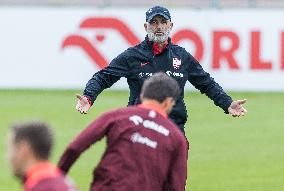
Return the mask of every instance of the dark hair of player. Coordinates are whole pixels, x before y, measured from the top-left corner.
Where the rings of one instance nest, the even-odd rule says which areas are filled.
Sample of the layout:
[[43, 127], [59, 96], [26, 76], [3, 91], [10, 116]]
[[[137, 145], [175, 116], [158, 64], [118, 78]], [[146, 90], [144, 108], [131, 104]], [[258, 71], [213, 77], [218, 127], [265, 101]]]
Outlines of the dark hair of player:
[[49, 158], [53, 145], [53, 135], [51, 130], [48, 126], [47, 124], [40, 122], [25, 122], [27, 123], [22, 123], [13, 125], [11, 128], [12, 128], [12, 132], [14, 136], [14, 140], [12, 140], [16, 143], [18, 143], [22, 141], [26, 141], [31, 147], [33, 151], [35, 156], [39, 159], [46, 160]]
[[174, 99], [175, 101], [179, 95], [180, 89], [176, 80], [172, 78], [166, 74], [161, 72], [153, 74], [150, 78], [146, 79], [142, 87], [141, 94], [143, 98], [156, 100], [160, 103], [162, 103], [165, 99], [169, 97]]

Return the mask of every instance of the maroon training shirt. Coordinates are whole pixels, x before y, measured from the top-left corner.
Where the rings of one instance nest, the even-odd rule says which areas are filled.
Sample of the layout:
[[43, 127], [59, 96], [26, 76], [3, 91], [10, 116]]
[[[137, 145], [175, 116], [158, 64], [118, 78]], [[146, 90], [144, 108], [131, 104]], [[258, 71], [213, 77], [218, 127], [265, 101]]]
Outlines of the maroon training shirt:
[[68, 178], [63, 176], [59, 169], [55, 166], [48, 162], [41, 162], [32, 167], [27, 173], [24, 182], [24, 191], [76, 191], [76, 190], [73, 183]]
[[61, 158], [58, 165], [61, 170], [66, 173], [81, 154], [93, 144], [105, 136], [107, 137], [107, 148], [100, 162], [93, 173], [93, 181], [90, 190], [95, 191], [101, 190], [107, 191], [182, 191], [185, 189], [187, 170], [187, 159], [188, 143], [184, 136], [180, 131], [155, 104], [143, 104], [139, 106], [134, 106], [113, 111], [104, 114], [92, 123], [84, 130], [79, 135], [67, 148]]

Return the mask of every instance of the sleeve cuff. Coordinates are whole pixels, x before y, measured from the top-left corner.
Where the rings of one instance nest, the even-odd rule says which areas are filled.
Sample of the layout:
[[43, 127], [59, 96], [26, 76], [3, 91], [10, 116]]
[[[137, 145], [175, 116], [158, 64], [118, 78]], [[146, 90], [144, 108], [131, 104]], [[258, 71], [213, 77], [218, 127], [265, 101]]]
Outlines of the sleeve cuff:
[[84, 95], [85, 98], [87, 98], [87, 100], [90, 106], [94, 105], [93, 104], [93, 103], [89, 96]]
[[231, 99], [227, 101], [227, 104], [226, 102], [224, 109], [223, 107], [224, 113], [229, 114], [228, 110], [230, 106], [233, 101], [232, 99]]

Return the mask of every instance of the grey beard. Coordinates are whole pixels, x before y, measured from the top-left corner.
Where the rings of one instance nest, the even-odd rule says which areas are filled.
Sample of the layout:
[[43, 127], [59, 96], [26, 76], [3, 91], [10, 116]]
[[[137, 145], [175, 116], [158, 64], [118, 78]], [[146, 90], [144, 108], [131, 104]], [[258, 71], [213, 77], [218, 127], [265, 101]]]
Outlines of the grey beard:
[[149, 41], [153, 41], [157, 43], [161, 43], [166, 41], [167, 40], [169, 36], [170, 30], [165, 31], [165, 34], [161, 36], [156, 36], [152, 31], [148, 30], [147, 33]]

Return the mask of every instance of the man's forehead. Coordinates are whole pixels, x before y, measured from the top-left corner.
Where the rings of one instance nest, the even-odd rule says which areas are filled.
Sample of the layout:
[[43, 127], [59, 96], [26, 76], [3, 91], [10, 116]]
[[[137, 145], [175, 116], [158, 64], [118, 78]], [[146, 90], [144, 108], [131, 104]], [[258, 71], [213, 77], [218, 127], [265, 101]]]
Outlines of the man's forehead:
[[155, 15], [151, 21], [156, 20], [167, 20], [164, 16], [160, 15], [156, 15], [156, 17]]

